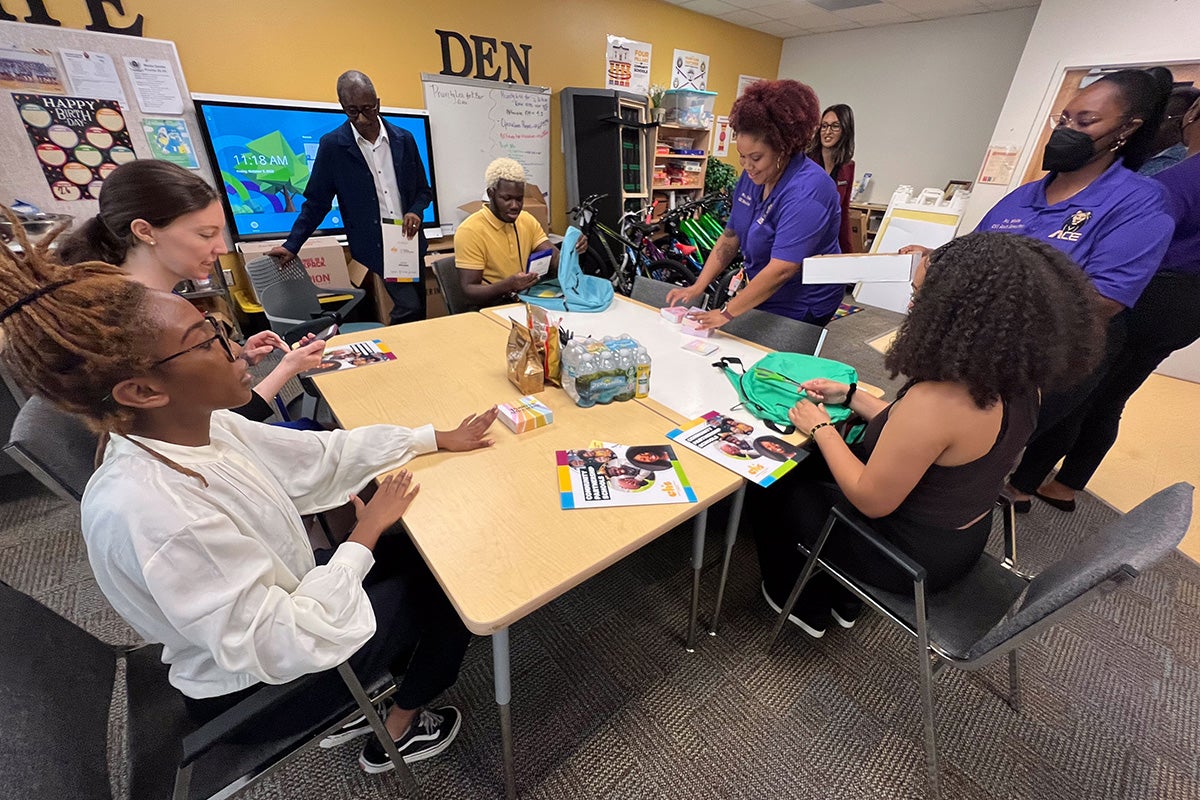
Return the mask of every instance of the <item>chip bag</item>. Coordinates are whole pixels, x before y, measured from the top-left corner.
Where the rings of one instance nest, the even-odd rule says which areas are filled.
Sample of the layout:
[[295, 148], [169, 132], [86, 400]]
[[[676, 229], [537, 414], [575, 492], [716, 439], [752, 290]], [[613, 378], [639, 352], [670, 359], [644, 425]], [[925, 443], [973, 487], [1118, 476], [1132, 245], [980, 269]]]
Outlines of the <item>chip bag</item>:
[[538, 349], [542, 359], [545, 383], [555, 386], [561, 386], [560, 378], [561, 366], [561, 344], [557, 322], [552, 322], [549, 314], [546, 309], [526, 303], [528, 327], [535, 345]]
[[541, 359], [528, 328], [514, 321], [508, 338], [506, 356], [508, 378], [524, 396], [544, 390], [544, 370]]

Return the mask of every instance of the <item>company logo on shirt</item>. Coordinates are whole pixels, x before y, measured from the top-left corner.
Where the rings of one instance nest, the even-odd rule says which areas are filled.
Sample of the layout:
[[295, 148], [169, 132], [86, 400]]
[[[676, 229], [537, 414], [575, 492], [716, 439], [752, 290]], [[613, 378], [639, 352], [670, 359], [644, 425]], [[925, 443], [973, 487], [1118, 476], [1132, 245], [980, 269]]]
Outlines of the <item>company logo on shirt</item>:
[[745, 192], [738, 194], [737, 201], [738, 203], [748, 206], [753, 206], [752, 200], [749, 194]]
[[1092, 216], [1093, 212], [1089, 210], [1081, 210], [1076, 211], [1067, 219], [1059, 230], [1049, 235], [1049, 238], [1056, 238], [1064, 241], [1073, 242], [1079, 241], [1082, 235], [1081, 231]]

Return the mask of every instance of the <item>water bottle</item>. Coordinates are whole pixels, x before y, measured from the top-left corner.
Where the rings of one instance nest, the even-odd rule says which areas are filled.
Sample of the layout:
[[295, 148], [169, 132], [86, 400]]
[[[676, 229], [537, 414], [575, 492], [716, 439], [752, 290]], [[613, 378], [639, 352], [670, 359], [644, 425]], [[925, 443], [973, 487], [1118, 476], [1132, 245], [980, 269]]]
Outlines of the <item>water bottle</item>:
[[571, 340], [563, 350], [561, 357], [562, 367], [560, 377], [563, 389], [574, 402], [578, 403], [578, 392], [576, 386], [576, 379], [579, 361], [579, 350], [575, 342]]
[[587, 408], [595, 405], [596, 401], [594, 384], [596, 383], [597, 374], [596, 360], [592, 353], [585, 350], [580, 354], [579, 361], [578, 374], [575, 382], [577, 393], [575, 400], [578, 406]]
[[635, 397], [640, 398], [648, 398], [650, 389], [651, 358], [645, 347], [639, 345], [635, 353], [636, 365], [636, 384]]
[[618, 369], [621, 374], [623, 384], [614, 399], [621, 402], [631, 400], [635, 397], [636, 377], [636, 360], [633, 352], [627, 349], [622, 349], [617, 352]]

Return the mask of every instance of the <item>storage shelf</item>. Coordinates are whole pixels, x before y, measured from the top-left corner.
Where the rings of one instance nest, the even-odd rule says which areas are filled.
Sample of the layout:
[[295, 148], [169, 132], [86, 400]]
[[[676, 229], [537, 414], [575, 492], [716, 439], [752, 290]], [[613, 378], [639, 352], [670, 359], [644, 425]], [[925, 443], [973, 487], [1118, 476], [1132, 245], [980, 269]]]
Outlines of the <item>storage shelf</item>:
[[671, 191], [694, 190], [703, 189], [703, 183], [698, 183], [696, 184], [661, 185], [656, 184], [651, 187], [655, 190]]
[[672, 154], [656, 154], [655, 159], [674, 159], [697, 160], [702, 160], [707, 159], [708, 155], [694, 155]]

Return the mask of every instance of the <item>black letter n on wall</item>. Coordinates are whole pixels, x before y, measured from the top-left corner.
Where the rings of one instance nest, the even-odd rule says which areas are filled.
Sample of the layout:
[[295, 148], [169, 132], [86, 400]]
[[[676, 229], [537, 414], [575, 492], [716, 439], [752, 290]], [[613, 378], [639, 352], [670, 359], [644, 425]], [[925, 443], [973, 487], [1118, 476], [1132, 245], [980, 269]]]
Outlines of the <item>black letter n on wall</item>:
[[121, 16], [125, 15], [122, 4], [122, 0], [85, 0], [91, 19], [91, 24], [85, 26], [87, 30], [92, 31], [126, 34], [134, 36], [142, 36], [144, 17], [139, 13], [131, 25], [124, 27], [115, 27], [107, 16], [106, 5], [112, 6], [115, 11]]
[[[466, 38], [456, 32], [439, 30], [435, 29], [435, 33], [439, 36], [440, 40], [442, 56], [442, 69], [440, 74], [456, 76], [468, 76], [472, 70], [473, 62], [471, 48]], [[456, 70], [453, 65], [453, 56], [451, 52], [451, 40], [456, 42], [461, 53], [464, 63], [461, 70]]]

